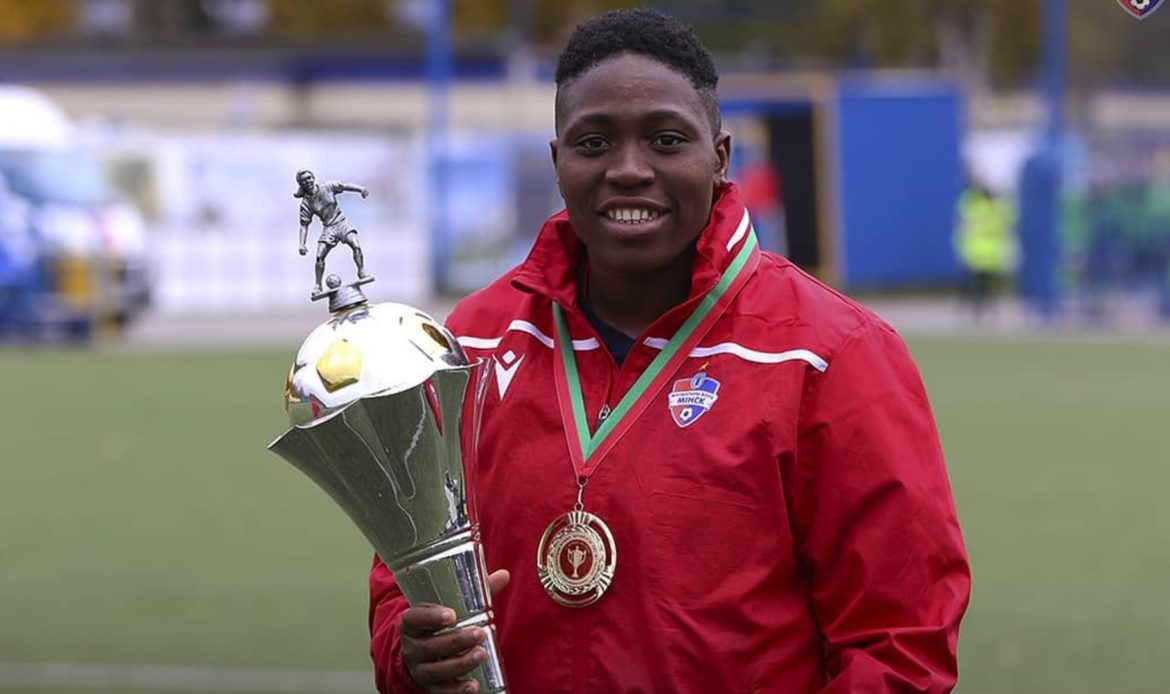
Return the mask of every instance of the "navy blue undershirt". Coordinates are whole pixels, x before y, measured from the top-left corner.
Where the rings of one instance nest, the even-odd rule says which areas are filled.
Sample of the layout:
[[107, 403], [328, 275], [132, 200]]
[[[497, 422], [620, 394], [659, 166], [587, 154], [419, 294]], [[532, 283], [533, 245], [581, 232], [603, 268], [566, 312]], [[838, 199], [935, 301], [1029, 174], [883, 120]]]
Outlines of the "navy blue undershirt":
[[578, 270], [578, 303], [585, 316], [594, 328], [619, 367], [624, 361], [635, 342], [635, 338], [630, 337], [606, 323], [595, 314], [588, 301], [586, 285], [584, 264], [582, 263]]

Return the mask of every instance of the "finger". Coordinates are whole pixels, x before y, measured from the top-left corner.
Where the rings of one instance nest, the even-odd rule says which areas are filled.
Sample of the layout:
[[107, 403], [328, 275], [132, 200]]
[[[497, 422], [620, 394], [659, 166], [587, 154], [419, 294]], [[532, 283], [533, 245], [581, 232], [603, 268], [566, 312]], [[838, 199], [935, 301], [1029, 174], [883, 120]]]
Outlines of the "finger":
[[490, 574], [488, 578], [488, 584], [490, 592], [493, 596], [501, 591], [510, 581], [510, 573], [504, 569], [500, 569]]
[[403, 612], [400, 622], [403, 632], [418, 637], [428, 636], [441, 629], [454, 626], [456, 622], [456, 615], [453, 609], [431, 604], [421, 603], [419, 605], [413, 606]]
[[467, 652], [455, 657], [435, 662], [422, 663], [414, 665], [411, 669], [412, 677], [422, 686], [449, 685], [458, 678], [467, 674], [486, 660], [486, 651], [481, 647], [477, 647]]
[[417, 663], [436, 662], [461, 655], [486, 640], [486, 634], [482, 628], [471, 627], [420, 639], [402, 633], [401, 645], [403, 658], [408, 662]]

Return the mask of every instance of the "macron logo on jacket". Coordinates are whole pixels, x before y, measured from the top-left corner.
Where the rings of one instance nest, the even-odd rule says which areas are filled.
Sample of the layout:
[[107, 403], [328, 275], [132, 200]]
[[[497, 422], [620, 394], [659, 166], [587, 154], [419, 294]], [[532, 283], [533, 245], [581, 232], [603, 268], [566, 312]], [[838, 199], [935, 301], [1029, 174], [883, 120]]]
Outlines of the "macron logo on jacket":
[[524, 359], [523, 355], [517, 356], [512, 350], [508, 350], [506, 353], [494, 360], [494, 367], [496, 382], [500, 400], [502, 401], [512, 381]]

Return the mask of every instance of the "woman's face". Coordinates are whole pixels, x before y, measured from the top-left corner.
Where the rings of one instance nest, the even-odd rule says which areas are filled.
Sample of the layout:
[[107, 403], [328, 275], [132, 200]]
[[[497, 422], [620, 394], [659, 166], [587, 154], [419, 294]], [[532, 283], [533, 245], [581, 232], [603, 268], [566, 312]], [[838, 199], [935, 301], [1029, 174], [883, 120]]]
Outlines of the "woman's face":
[[561, 88], [557, 138], [550, 144], [559, 185], [573, 229], [588, 250], [591, 263], [625, 273], [646, 273], [663, 269], [682, 256], [691, 247], [709, 219], [716, 180], [726, 174], [731, 137], [726, 132], [715, 134], [700, 96], [686, 76], [652, 58], [636, 54], [622, 54], [603, 61]]

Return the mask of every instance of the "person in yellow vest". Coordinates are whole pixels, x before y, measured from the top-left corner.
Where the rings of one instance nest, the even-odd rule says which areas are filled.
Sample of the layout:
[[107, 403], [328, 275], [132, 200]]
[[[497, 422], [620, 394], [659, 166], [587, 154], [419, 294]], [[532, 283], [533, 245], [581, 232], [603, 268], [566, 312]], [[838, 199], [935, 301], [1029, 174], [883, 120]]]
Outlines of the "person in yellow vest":
[[1016, 266], [1017, 244], [1014, 233], [1015, 213], [1010, 202], [981, 183], [973, 183], [959, 197], [954, 244], [965, 273], [962, 292], [964, 303], [969, 305], [976, 319], [982, 318], [998, 292], [1006, 283]]

